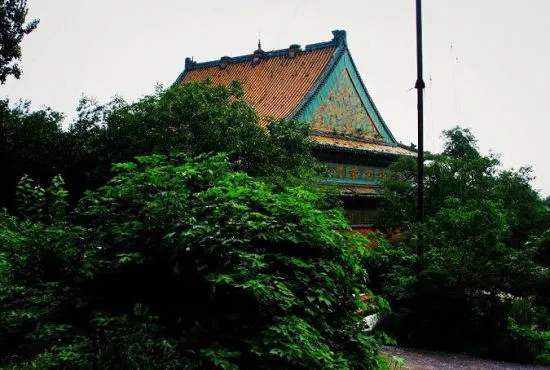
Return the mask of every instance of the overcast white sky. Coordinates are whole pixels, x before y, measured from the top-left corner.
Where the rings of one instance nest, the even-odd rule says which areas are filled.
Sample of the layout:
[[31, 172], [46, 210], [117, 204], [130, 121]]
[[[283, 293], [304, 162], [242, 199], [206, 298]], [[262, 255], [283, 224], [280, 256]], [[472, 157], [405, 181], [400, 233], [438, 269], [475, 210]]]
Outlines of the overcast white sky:
[[[285, 48], [294, 43], [305, 44], [330, 40], [333, 28], [347, 30], [349, 47], [359, 70], [377, 106], [396, 138], [404, 143], [416, 142], [416, 92], [412, 90], [416, 77], [414, 0], [236, 0], [230, 1], [132, 0], [28, 0], [29, 16], [40, 19], [40, 25], [23, 43], [23, 76], [0, 87], [0, 97], [31, 99], [34, 107], [47, 106], [67, 114], [66, 127], [74, 115], [79, 97], [83, 94], [105, 100], [118, 93], [130, 101], [152, 92], [156, 83], [170, 85], [183, 69], [185, 57], [192, 56], [198, 62], [250, 53], [256, 48], [259, 32], [264, 50]], [[550, 133], [548, 118], [550, 75], [550, 0], [424, 0], [424, 55], [426, 88], [425, 142], [427, 151], [441, 150], [440, 131], [458, 124], [473, 129], [483, 153], [499, 152], [505, 168], [532, 164], [537, 178], [533, 185], [545, 195], [550, 195], [550, 170], [546, 164]]]

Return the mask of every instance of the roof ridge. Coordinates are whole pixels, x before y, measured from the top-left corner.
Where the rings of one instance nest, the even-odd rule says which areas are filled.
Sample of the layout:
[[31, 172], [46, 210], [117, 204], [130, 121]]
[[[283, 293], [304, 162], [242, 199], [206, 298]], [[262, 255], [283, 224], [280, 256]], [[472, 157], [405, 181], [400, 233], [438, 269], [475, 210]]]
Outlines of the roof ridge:
[[[300, 102], [289, 115], [289, 118], [293, 118], [300, 114], [310, 102], [317, 93], [324, 85], [326, 81], [335, 68], [347, 49], [346, 31], [341, 30], [332, 31], [334, 37], [332, 41], [336, 43], [336, 49], [329, 62], [316, 82]], [[312, 44], [313, 47], [318, 44]]]
[[380, 113], [371, 96], [361, 76], [358, 72], [358, 70], [351, 54], [350, 50], [348, 49], [348, 53], [352, 66], [357, 73], [357, 76], [360, 83], [364, 91], [372, 106], [379, 118], [384, 128], [390, 137], [394, 142], [394, 143], [398, 143], [397, 139], [395, 137], [391, 131]]
[[[300, 50], [300, 54], [308, 53], [314, 51], [334, 47], [347, 46], [346, 31], [342, 30], [332, 30], [333, 39], [329, 41], [315, 43], [306, 45], [304, 49]], [[185, 57], [185, 67], [173, 84], [179, 84], [184, 78], [187, 71], [192, 70], [213, 67], [220, 66], [221, 62], [221, 58], [216, 60], [201, 62], [194, 61], [189, 57]], [[262, 51], [262, 59], [266, 59], [284, 56], [288, 56], [290, 48], [291, 47], [298, 44], [292, 44], [287, 48], [269, 51]], [[225, 57], [228, 64], [233, 64], [245, 62], [252, 62], [254, 57], [254, 53], [230, 57]]]
[[359, 142], [366, 143], [381, 145], [392, 147], [402, 147], [406, 149], [411, 149], [403, 144], [397, 143], [389, 143], [383, 140], [380, 140], [368, 138], [349, 135], [341, 134], [335, 134], [326, 132], [318, 131], [312, 131], [311, 135], [331, 138], [342, 139]]

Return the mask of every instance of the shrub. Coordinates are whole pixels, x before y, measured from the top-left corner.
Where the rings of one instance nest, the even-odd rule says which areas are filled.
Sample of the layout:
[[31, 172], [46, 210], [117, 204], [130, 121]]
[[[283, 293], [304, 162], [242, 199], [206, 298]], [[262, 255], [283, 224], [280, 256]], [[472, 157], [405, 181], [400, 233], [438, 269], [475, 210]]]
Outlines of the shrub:
[[152, 155], [114, 166], [116, 174], [109, 184], [93, 192], [88, 192], [71, 218], [59, 217], [32, 220], [2, 219], [0, 252], [3, 284], [0, 288], [0, 338], [3, 364], [66, 368], [224, 368], [291, 369], [295, 368], [354, 369], [375, 368], [379, 365], [377, 336], [367, 333], [357, 312], [385, 305], [383, 300], [361, 301], [359, 294], [365, 292], [366, 273], [360, 264], [368, 241], [360, 236], [340, 232], [347, 227], [340, 211], [317, 209], [320, 195], [299, 187], [281, 189], [230, 169], [230, 164], [221, 154], [190, 159], [183, 155]]

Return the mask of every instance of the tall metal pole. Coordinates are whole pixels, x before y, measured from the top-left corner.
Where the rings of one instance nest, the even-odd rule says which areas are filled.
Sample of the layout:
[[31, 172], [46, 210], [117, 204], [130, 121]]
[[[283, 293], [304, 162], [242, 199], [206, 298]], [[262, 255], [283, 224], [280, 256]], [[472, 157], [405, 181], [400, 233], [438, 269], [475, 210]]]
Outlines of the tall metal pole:
[[[417, 97], [418, 103], [417, 107], [418, 117], [418, 192], [418, 221], [422, 224], [424, 221], [424, 179], [423, 175], [424, 153], [423, 126], [423, 91], [425, 87], [425, 83], [423, 79], [423, 65], [422, 42], [422, 17], [421, 0], [416, 0], [416, 32], [417, 54], [417, 78], [415, 86], [417, 90]], [[417, 248], [417, 254], [423, 255], [422, 237]]]

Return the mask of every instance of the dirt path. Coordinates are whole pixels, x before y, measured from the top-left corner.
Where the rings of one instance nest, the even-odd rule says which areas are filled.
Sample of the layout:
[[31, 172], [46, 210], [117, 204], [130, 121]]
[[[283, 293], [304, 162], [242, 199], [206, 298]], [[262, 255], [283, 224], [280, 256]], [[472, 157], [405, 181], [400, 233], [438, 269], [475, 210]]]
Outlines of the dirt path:
[[404, 359], [406, 364], [406, 368], [410, 370], [419, 370], [423, 369], [428, 370], [443, 369], [447, 370], [456, 369], [483, 370], [483, 369], [514, 370], [531, 370], [535, 369], [539, 370], [546, 369], [550, 369], [548, 366], [527, 365], [510, 363], [481, 359], [461, 354], [457, 354], [441, 352], [411, 349], [388, 346], [384, 346], [382, 352], [389, 356], [397, 356]]

